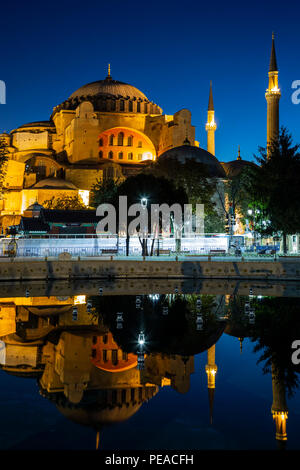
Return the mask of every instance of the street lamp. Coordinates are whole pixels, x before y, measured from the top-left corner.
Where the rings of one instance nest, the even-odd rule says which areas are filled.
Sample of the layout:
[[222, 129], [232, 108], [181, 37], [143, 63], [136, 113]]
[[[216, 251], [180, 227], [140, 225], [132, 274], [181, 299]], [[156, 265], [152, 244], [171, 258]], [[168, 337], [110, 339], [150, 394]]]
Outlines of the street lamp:
[[[146, 228], [144, 224], [145, 224], [145, 220], [143, 220], [143, 224], [144, 226], [142, 228], [143, 235], [142, 246], [142, 256], [145, 256], [145, 228]], [[147, 208], [147, 203], [148, 201], [146, 197], [142, 197], [144, 198], [141, 198], [141, 204], [143, 211]]]
[[138, 343], [140, 347], [143, 347], [145, 343], [145, 337], [143, 332], [141, 331], [139, 334], [138, 339]]

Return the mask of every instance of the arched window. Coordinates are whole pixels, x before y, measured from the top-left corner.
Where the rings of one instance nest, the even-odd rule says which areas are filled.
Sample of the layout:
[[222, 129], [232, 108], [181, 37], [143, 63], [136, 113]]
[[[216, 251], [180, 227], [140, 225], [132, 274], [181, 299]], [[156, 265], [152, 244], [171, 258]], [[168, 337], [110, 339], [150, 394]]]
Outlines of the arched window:
[[99, 146], [102, 147], [103, 145], [103, 140], [101, 137], [99, 140]]
[[147, 114], [148, 112], [148, 105], [146, 102], [144, 105], [144, 113]]
[[110, 109], [111, 107], [111, 111], [115, 111], [116, 109], [116, 102], [117, 101], [113, 100], [111, 102]]
[[[112, 363], [113, 365], [117, 365], [118, 363], [118, 351], [117, 349], [113, 349], [112, 352]], [[112, 398], [115, 403], [116, 401], [117, 396], [116, 396]], [[113, 390], [114, 393], [117, 390]]]
[[102, 100], [104, 101], [100, 101], [100, 111], [104, 111], [104, 113], [107, 109], [106, 110], [107, 106], [107, 105], [106, 101]]
[[118, 157], [119, 159], [123, 159], [123, 152], [119, 152]]
[[129, 112], [132, 112], [133, 110], [133, 105], [132, 101], [129, 101]]
[[128, 146], [132, 146], [133, 144], [133, 136], [128, 136], [127, 146], [128, 144]]
[[113, 152], [111, 151], [109, 151], [108, 156], [109, 159], [113, 159]]
[[109, 145], [112, 146], [114, 145], [114, 135], [110, 135], [109, 138]]
[[129, 153], [128, 154], [128, 160], [133, 160], [133, 153], [131, 152]]
[[103, 150], [99, 151], [99, 158], [102, 159], [103, 157], [103, 151], [101, 151]]
[[141, 112], [141, 103], [139, 102], [137, 102], [137, 112]]
[[142, 148], [142, 141], [139, 141], [138, 144], [138, 148]]
[[124, 137], [124, 133], [122, 132], [121, 131], [118, 135], [118, 146], [123, 146]]
[[138, 154], [138, 160], [142, 160], [142, 154]]
[[120, 103], [120, 111], [124, 111], [125, 107], [125, 103], [124, 100], [121, 100]]

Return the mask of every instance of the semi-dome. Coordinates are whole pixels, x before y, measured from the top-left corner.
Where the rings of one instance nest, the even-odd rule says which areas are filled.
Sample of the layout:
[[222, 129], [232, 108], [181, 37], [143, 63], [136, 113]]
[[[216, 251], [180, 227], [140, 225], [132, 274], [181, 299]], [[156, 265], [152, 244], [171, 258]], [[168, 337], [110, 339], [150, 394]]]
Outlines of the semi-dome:
[[208, 175], [211, 177], [225, 178], [226, 176], [225, 172], [222, 166], [216, 157], [207, 151], [201, 148], [189, 145], [183, 145], [176, 147], [172, 148], [160, 155], [159, 159], [175, 158], [182, 163], [184, 163], [188, 160], [194, 160], [205, 165], [208, 171]]
[[70, 98], [80, 97], [85, 96], [93, 96], [101, 94], [104, 95], [108, 95], [116, 97], [121, 97], [135, 99], [149, 100], [140, 90], [133, 86], [120, 81], [114, 80], [108, 77], [104, 80], [101, 80], [90, 83], [83, 86], [71, 94]]
[[62, 179], [56, 178], [47, 178], [40, 181], [33, 186], [34, 189], [38, 188], [43, 189], [69, 189], [74, 190], [78, 189], [74, 184], [68, 181]]
[[44, 207], [37, 202], [39, 201], [36, 201], [28, 207], [27, 208], [24, 212], [24, 217], [39, 217], [40, 213], [43, 208]]
[[17, 128], [19, 130], [25, 128], [54, 128], [55, 126], [53, 122], [51, 121], [35, 121], [37, 122], [33, 122], [27, 123], [22, 125]]
[[57, 409], [67, 418], [72, 421], [79, 424], [96, 428], [100, 428], [104, 425], [108, 425], [117, 424], [125, 421], [132, 417], [139, 410], [143, 403], [131, 403], [107, 406], [97, 407], [95, 404], [94, 407], [72, 407], [57, 405]]
[[257, 165], [255, 163], [250, 161], [239, 158], [239, 159], [234, 160], [229, 162], [223, 162], [221, 163], [225, 172], [227, 177], [229, 178], [233, 178], [239, 175], [246, 168], [253, 168]]
[[43, 206], [36, 201], [27, 208], [26, 211], [35, 211], [37, 212], [42, 210], [43, 208]]

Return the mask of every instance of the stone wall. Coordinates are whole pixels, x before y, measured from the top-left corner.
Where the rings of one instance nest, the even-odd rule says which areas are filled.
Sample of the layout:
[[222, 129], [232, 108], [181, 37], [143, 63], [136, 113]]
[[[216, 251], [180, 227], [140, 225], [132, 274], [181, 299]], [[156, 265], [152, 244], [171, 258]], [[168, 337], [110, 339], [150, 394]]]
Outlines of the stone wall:
[[109, 258], [105, 259], [65, 260], [50, 259], [46, 260], [22, 260], [16, 259], [12, 261], [3, 258], [0, 264], [0, 281], [40, 279], [98, 279], [119, 278], [136, 279], [141, 278], [154, 279], [160, 278], [165, 279], [169, 278], [220, 279], [246, 279], [269, 280], [300, 280], [300, 260], [264, 261], [252, 262], [242, 261], [236, 262], [212, 261], [188, 260], [182, 261], [149, 259], [144, 261], [140, 260], [116, 260]]

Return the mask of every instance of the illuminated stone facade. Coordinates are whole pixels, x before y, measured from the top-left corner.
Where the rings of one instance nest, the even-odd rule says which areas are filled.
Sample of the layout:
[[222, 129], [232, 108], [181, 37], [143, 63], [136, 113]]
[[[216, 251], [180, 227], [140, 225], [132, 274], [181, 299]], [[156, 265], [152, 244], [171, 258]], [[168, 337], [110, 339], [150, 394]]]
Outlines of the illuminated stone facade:
[[[199, 148], [199, 144], [195, 139], [195, 128], [191, 123], [191, 112], [187, 109], [180, 110], [173, 115], [164, 115], [161, 107], [151, 101], [137, 87], [112, 79], [109, 69], [106, 79], [84, 85], [74, 92], [63, 102], [54, 108], [49, 121], [42, 121], [25, 124], [10, 132], [0, 135], [7, 144], [10, 158], [7, 166], [4, 184], [5, 192], [4, 197], [0, 202], [0, 230], [4, 231], [7, 226], [18, 224], [26, 208], [36, 202], [42, 204], [49, 199], [77, 195], [88, 206], [88, 192], [97, 180], [112, 178], [121, 180], [140, 171], [146, 163], [167, 155], [175, 148], [182, 149], [183, 143], [185, 153], [200, 162], [219, 169], [216, 175], [220, 180], [227, 177], [225, 167], [234, 162], [223, 164], [223, 170], [215, 155], [215, 132], [217, 127], [215, 120], [212, 87], [210, 89], [206, 127], [207, 135], [207, 151]], [[266, 95], [268, 105], [267, 118], [267, 139], [268, 143], [278, 135], [280, 91], [278, 87], [278, 71], [273, 37], [271, 57], [269, 71], [269, 85]]]
[[88, 191], [97, 180], [112, 177], [121, 180], [139, 171], [147, 160], [154, 160], [166, 150], [181, 145], [187, 137], [191, 143], [195, 146], [195, 130], [191, 123], [191, 113], [186, 109], [180, 110], [172, 116], [162, 114], [162, 109], [150, 100], [139, 90], [133, 86], [112, 79], [109, 73], [105, 80], [101, 80], [83, 86], [76, 91], [66, 100], [54, 108], [49, 121], [35, 122], [23, 125], [2, 136], [7, 144], [10, 158], [4, 183], [5, 195], [0, 204], [0, 222], [3, 228], [16, 223], [27, 207], [36, 202], [42, 204], [53, 197], [73, 196], [78, 195], [87, 203], [87, 195], [81, 191]]

